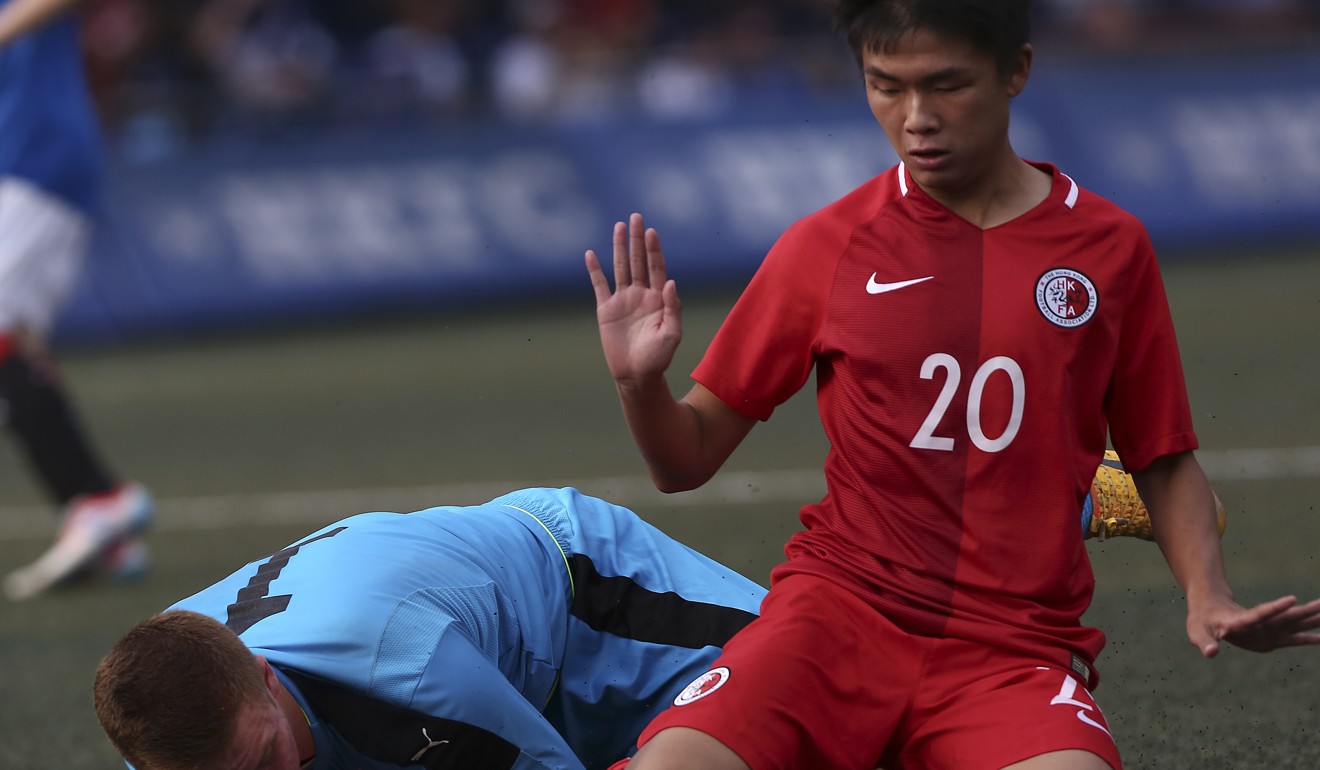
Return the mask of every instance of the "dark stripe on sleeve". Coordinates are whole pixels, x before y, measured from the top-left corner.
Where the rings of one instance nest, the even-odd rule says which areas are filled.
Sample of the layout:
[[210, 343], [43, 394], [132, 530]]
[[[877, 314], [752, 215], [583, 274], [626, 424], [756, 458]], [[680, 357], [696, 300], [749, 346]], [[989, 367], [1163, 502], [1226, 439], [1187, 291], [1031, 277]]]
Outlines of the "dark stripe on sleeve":
[[510, 770], [520, 755], [520, 748], [486, 729], [460, 721], [436, 717], [384, 703], [332, 682], [297, 671], [280, 668], [294, 682], [320, 720], [338, 732], [360, 753], [370, 759], [403, 767], [420, 766], [429, 770]]
[[588, 556], [575, 554], [570, 558], [575, 591], [571, 613], [594, 629], [633, 640], [697, 649], [708, 646], [722, 647], [731, 637], [757, 617], [754, 613], [737, 608], [688, 600], [673, 592], [657, 593], [644, 588], [628, 577], [602, 576]]
[[278, 578], [289, 562], [304, 546], [322, 539], [333, 537], [347, 529], [345, 525], [308, 539], [277, 552], [261, 565], [244, 588], [239, 590], [235, 602], [227, 606], [227, 626], [240, 636], [261, 620], [286, 611], [292, 598], [289, 594], [269, 596], [270, 584]]

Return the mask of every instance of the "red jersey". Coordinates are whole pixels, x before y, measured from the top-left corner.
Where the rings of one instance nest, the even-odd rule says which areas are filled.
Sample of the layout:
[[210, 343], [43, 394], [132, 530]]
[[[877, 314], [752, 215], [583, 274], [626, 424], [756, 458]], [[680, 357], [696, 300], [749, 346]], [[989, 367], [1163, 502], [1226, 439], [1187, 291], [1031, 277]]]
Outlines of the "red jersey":
[[1095, 585], [1078, 523], [1081, 507], [1109, 436], [1129, 469], [1140, 470], [1160, 456], [1197, 447], [1174, 332], [1154, 251], [1140, 222], [1114, 205], [1083, 190], [1052, 166], [1039, 164], [1054, 180], [1047, 200], [1010, 222], [985, 230], [960, 218], [916, 187], [901, 164], [791, 227], [775, 244], [692, 376], [743, 415], [765, 420], [816, 372], [820, 415], [831, 448], [825, 467], [828, 494], [800, 512], [806, 529], [793, 537], [773, 578], [804, 571], [843, 583], [912, 633], [964, 638], [1056, 657], [1067, 651], [1093, 661], [1105, 641], [1102, 632], [1080, 625]]

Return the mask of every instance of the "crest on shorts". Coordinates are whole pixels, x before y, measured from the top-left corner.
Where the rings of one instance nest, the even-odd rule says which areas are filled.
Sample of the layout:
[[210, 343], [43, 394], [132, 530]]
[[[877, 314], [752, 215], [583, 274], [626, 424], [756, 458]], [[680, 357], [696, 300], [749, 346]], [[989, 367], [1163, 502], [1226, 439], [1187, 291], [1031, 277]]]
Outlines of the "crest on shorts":
[[683, 706], [705, 697], [722, 687], [730, 678], [730, 670], [725, 667], [717, 667], [701, 675], [680, 692], [673, 702], [675, 706]]
[[1049, 322], [1064, 328], [1073, 328], [1083, 325], [1094, 316], [1098, 303], [1098, 293], [1092, 281], [1081, 272], [1068, 268], [1054, 268], [1044, 273], [1037, 281], [1035, 292], [1038, 309]]

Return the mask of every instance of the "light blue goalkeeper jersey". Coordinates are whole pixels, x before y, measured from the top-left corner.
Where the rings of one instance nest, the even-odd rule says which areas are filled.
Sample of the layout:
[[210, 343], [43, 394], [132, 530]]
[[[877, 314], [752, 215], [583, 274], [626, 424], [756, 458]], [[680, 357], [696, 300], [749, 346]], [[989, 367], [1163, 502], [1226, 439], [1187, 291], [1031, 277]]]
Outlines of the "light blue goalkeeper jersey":
[[674, 541], [629, 511], [570, 489], [521, 490], [476, 507], [439, 507], [409, 514], [371, 513], [344, 519], [250, 565], [173, 607], [209, 614], [235, 630], [253, 652], [269, 659], [306, 713], [316, 742], [315, 770], [358, 770], [407, 767], [516, 770], [606, 767], [630, 752], [641, 729], [716, 658], [723, 643], [754, 617], [765, 591], [759, 585]]
[[[71, 16], [53, 22], [0, 47], [0, 178], [11, 176], [24, 179], [92, 215], [98, 202], [101, 151], [97, 118], [89, 98], [82, 67], [76, 19]], [[1, 8], [11, 0], [0, 0]]]

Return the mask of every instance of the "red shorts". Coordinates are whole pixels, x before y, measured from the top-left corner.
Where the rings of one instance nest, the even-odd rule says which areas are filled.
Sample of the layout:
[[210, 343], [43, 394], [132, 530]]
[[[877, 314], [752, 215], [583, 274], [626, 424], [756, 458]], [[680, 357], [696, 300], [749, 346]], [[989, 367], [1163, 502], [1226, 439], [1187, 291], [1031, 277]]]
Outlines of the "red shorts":
[[738, 754], [752, 769], [793, 768], [860, 770], [916, 768], [958, 768], [962, 770], [994, 770], [1048, 752], [1072, 749], [1091, 751], [1119, 770], [1122, 765], [1106, 721], [1082, 682], [1058, 665], [1046, 665], [1030, 657], [963, 640], [913, 636], [900, 629], [847, 589], [812, 575], [793, 575], [776, 582], [763, 604], [761, 617], [735, 636], [710, 671], [684, 690], [670, 707], [644, 730], [639, 745], [668, 727], [689, 727], [709, 734]]

